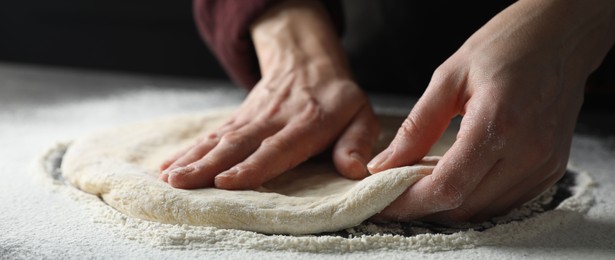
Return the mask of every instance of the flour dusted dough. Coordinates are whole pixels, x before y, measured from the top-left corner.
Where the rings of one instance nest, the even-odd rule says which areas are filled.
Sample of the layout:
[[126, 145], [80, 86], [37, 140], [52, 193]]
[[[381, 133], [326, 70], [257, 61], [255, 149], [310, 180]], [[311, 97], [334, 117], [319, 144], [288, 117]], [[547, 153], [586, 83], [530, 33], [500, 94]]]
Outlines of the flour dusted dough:
[[158, 166], [163, 160], [183, 147], [190, 145], [203, 133], [216, 128], [230, 115], [229, 111], [197, 115], [186, 115], [146, 122], [101, 132], [76, 140], [67, 150], [62, 163], [62, 174], [66, 181], [82, 190], [99, 196], [110, 206], [127, 215], [147, 220], [173, 224], [184, 224], [246, 230], [265, 233], [288, 234], [304, 234], [335, 231], [357, 225], [382, 210], [405, 190], [423, 176], [430, 174], [437, 161], [436, 157], [426, 157], [420, 165], [393, 169], [357, 181], [345, 179], [338, 174], [330, 162], [312, 160], [265, 184], [256, 191], [230, 191], [212, 188], [193, 190], [174, 189], [159, 179]]

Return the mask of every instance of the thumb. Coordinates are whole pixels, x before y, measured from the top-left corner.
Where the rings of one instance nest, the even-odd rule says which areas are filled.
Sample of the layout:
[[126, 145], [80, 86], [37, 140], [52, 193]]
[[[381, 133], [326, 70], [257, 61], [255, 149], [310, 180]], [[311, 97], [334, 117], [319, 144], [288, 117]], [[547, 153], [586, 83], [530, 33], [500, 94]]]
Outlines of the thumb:
[[368, 160], [371, 156], [372, 148], [378, 137], [379, 127], [377, 120], [369, 104], [366, 104], [355, 116], [352, 121], [338, 140], [333, 151], [333, 161], [338, 171], [344, 176], [351, 179], [360, 179], [369, 175], [365, 166]]
[[448, 126], [452, 118], [458, 114], [460, 110], [459, 101], [459, 89], [457, 84], [458, 80], [450, 75], [439, 76], [443, 74], [435, 72], [428, 87], [423, 95], [416, 104], [399, 129], [395, 137], [389, 146], [368, 163], [368, 170], [373, 174], [391, 168], [414, 164], [424, 157], [428, 152], [431, 146], [437, 141]]

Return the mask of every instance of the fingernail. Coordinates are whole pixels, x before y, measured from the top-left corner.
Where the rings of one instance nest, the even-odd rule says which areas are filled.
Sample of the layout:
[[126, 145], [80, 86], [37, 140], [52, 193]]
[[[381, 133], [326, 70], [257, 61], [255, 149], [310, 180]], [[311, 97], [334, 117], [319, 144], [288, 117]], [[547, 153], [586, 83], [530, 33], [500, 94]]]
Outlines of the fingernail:
[[232, 168], [228, 170], [217, 175], [214, 179], [214, 186], [218, 188], [225, 185], [227, 182], [225, 179], [227, 179], [238, 174], [238, 170], [236, 168]]
[[180, 167], [176, 166], [171, 166], [166, 169], [162, 171], [161, 170], [161, 174], [166, 174], [167, 176], [170, 172], [171, 171]]
[[390, 156], [392, 152], [391, 153], [391, 149], [387, 149], [383, 151], [370, 161], [367, 166], [369, 171], [373, 174], [374, 172], [372, 171], [377, 170], [381, 167], [381, 166]]
[[162, 173], [159, 177], [162, 181], [167, 182], [168, 182], [168, 179], [169, 175], [165, 173]]
[[188, 166], [184, 167], [178, 167], [173, 169], [168, 172], [168, 175], [187, 174], [190, 173], [196, 170], [197, 169], [193, 166]]
[[[365, 177], [369, 175], [370, 174], [368, 169], [367, 168], [366, 163], [367, 160], [362, 155], [357, 152], [351, 152], [349, 156], [354, 160], [360, 165], [360, 167], [359, 169], [355, 169], [358, 171], [360, 169], [361, 173], [360, 172], [361, 177]], [[359, 174], [358, 172], [355, 174]]]
[[217, 177], [219, 176], [224, 178], [225, 177], [230, 177], [235, 175], [238, 174], [238, 169], [235, 167], [223, 172], [216, 176]]
[[362, 157], [359, 153], [355, 152], [351, 152], [350, 155], [350, 157], [359, 162], [360, 164], [365, 165], [366, 163], [366, 161], [363, 156]]

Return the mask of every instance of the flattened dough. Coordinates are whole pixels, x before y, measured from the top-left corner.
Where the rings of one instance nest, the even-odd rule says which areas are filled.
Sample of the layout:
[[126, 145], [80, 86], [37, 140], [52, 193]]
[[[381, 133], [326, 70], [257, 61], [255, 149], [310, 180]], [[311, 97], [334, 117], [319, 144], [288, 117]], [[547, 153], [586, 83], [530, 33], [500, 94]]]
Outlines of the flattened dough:
[[205, 114], [177, 116], [104, 131], [76, 140], [67, 150], [62, 163], [62, 172], [64, 179], [77, 188], [100, 197], [110, 206], [127, 215], [146, 220], [175, 224], [184, 224], [246, 230], [274, 234], [305, 234], [334, 231], [355, 226], [382, 210], [406, 189], [422, 177], [432, 172], [438, 157], [426, 157], [419, 165], [393, 169], [370, 176], [360, 181], [349, 180], [340, 176], [330, 162], [311, 160], [267, 183], [255, 191], [230, 191], [211, 188], [192, 190], [175, 189], [158, 179], [158, 166], [166, 158], [182, 148], [194, 143], [196, 138], [221, 124], [230, 114], [229, 110]]

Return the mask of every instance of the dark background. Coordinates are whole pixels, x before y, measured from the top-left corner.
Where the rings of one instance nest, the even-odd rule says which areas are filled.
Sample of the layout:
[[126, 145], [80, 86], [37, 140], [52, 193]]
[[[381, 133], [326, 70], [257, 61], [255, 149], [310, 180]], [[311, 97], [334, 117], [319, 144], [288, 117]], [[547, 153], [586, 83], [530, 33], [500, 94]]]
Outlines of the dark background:
[[35, 0], [33, 1], [3, 1], [0, 5], [0, 61], [4, 61], [129, 72], [226, 79], [226, 75], [199, 37], [194, 24], [191, 8], [192, 0], [153, 0], [149, 1], [141, 0], [120, 1], [116, 0], [56, 0], [52, 1]]
[[[192, 0], [132, 0], [128, 1], [102, 0], [34, 0], [30, 1], [4, 1], [0, 5], [0, 62], [12, 62], [172, 76], [228, 80], [227, 76], [199, 36], [192, 15]], [[346, 15], [346, 30], [343, 41], [356, 77], [360, 85], [370, 92], [400, 93], [420, 95], [430, 79], [431, 72], [449, 56], [477, 29], [499, 11], [509, 5], [511, 1], [466, 2], [390, 0], [342, 0]], [[615, 111], [615, 51], [611, 51], [611, 56], [589, 81], [594, 84], [586, 96], [584, 108], [605, 111]]]

